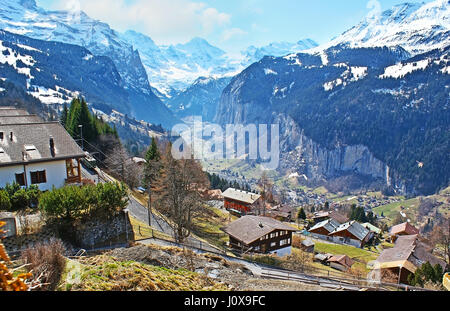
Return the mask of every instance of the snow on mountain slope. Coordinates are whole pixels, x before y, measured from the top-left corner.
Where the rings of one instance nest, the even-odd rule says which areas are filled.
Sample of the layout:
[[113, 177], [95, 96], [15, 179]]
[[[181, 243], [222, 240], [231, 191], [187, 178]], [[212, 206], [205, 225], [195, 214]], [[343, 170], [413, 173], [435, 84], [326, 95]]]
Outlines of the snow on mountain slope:
[[106, 56], [113, 61], [125, 85], [128, 94], [130, 104], [128, 110], [130, 115], [139, 116], [149, 122], [155, 123], [172, 124], [177, 121], [168, 109], [152, 91], [146, 71], [143, 65], [138, 51], [128, 42], [122, 39], [116, 31], [107, 24], [91, 18], [81, 11], [47, 11], [37, 6], [34, 0], [2, 0], [0, 4], [0, 28], [12, 33], [25, 35], [32, 38], [48, 41], [56, 41], [85, 47], [96, 56]]
[[249, 65], [260, 60], [265, 56], [277, 56], [275, 57], [283, 56], [289, 54], [311, 49], [316, 47], [319, 45], [311, 39], [304, 39], [306, 40], [301, 40], [296, 43], [282, 42], [275, 42], [263, 47], [258, 48], [254, 46], [251, 46], [246, 50], [241, 53], [243, 57], [243, 64]]
[[437, 48], [442, 48], [450, 44], [450, 0], [437, 0], [432, 2], [424, 4], [414, 3], [406, 3], [395, 6], [379, 15], [373, 15], [369, 16], [359, 24], [345, 32], [341, 35], [327, 43], [310, 51], [314, 52], [321, 51], [327, 48], [341, 44], [345, 44], [350, 47], [378, 47], [385, 46], [390, 47], [397, 46], [401, 46], [412, 55], [415, 55], [427, 52]]
[[309, 39], [293, 43], [282, 42], [280, 43], [273, 43], [265, 47], [257, 48], [253, 46], [244, 51], [238, 56], [232, 56], [201, 38], [195, 38], [185, 44], [165, 45], [158, 46], [151, 38], [141, 33], [133, 31], [128, 31], [120, 35], [122, 39], [132, 44], [135, 48], [139, 50], [142, 60], [152, 86], [158, 90], [161, 94], [159, 95], [171, 99], [175, 93], [185, 90], [192, 85], [199, 77], [210, 77], [215, 79], [227, 77], [231, 77], [239, 73], [248, 66], [267, 55], [274, 56], [282, 56], [287, 54], [304, 50], [317, 46], [315, 42]]

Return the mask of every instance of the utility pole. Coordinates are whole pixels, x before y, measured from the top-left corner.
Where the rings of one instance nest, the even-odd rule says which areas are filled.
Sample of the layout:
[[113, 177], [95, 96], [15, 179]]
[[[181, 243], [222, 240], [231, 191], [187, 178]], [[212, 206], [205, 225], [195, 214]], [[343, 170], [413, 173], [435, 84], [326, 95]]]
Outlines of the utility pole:
[[79, 129], [80, 128], [81, 141], [82, 147], [83, 152], [84, 150], [84, 146], [83, 133], [82, 131], [83, 125], [78, 125]]
[[151, 209], [151, 187], [149, 184], [148, 189], [149, 198], [148, 201], [148, 217], [149, 225], [151, 228], [151, 218], [152, 214]]

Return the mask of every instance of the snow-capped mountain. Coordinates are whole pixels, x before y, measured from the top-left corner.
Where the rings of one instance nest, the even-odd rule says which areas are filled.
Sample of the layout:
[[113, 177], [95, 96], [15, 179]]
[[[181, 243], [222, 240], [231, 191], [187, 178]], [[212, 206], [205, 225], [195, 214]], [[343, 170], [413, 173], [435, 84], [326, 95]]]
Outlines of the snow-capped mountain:
[[114, 63], [125, 85], [130, 103], [128, 113], [139, 116], [149, 122], [167, 124], [173, 123], [175, 119], [169, 110], [152, 91], [145, 69], [141, 61], [139, 53], [131, 44], [121, 38], [117, 32], [110, 28], [108, 24], [92, 19], [81, 11], [47, 11], [37, 6], [34, 0], [3, 0], [0, 4], [0, 28], [10, 32], [45, 41], [55, 41], [82, 46], [88, 49], [93, 55], [109, 57]]
[[282, 42], [275, 42], [270, 44], [266, 46], [260, 47], [251, 46], [246, 50], [241, 53], [243, 57], [243, 65], [247, 66], [262, 59], [265, 56], [283, 56], [289, 54], [311, 49], [317, 47], [318, 45], [316, 42], [310, 39], [304, 39], [306, 40], [301, 40], [296, 43]]
[[[141, 33], [133, 31], [128, 31], [120, 35], [122, 39], [132, 44], [135, 48], [139, 50], [142, 60], [152, 86], [158, 91], [155, 93], [163, 98], [170, 99], [178, 93], [188, 88], [200, 77], [210, 77], [214, 79], [230, 77], [234, 76], [251, 64], [259, 60], [267, 55], [276, 56], [282, 56], [291, 53], [298, 52], [318, 46], [315, 42], [309, 39], [304, 40], [297, 43], [291, 43], [285, 42], [275, 43], [259, 48], [252, 46], [243, 52], [238, 56], [232, 56], [201, 38], [195, 38], [185, 44], [167, 45], [158, 46], [151, 38]], [[165, 100], [166, 104], [170, 100]]]
[[327, 48], [341, 44], [345, 44], [351, 47], [380, 47], [385, 46], [390, 47], [397, 46], [401, 46], [412, 55], [420, 54], [438, 48], [446, 47], [450, 42], [450, 0], [437, 0], [429, 3], [406, 3], [394, 6], [393, 8], [385, 11], [380, 14], [371, 14], [360, 23], [329, 42], [312, 51], [323, 50]]
[[197, 79], [202, 76], [215, 77], [220, 77], [228, 75], [234, 75], [240, 72], [244, 67], [239, 62], [232, 59], [222, 50], [209, 44], [206, 40], [199, 38], [195, 38], [184, 44], [180, 44], [165, 46], [157, 46], [152, 39], [144, 34], [133, 31], [128, 31], [120, 36], [139, 50], [142, 60], [152, 86], [157, 89], [161, 96], [168, 98], [172, 97], [174, 93], [184, 90], [188, 87]]

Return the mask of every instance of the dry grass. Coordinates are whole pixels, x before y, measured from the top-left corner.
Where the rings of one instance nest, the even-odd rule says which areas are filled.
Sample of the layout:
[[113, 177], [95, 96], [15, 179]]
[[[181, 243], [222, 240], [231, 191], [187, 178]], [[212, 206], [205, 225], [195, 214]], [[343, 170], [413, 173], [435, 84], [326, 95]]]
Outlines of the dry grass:
[[53, 290], [59, 282], [67, 261], [64, 256], [65, 248], [61, 240], [54, 239], [47, 243], [38, 243], [33, 247], [22, 252], [22, 259], [27, 266], [28, 271], [32, 272], [33, 278], [33, 283], [39, 283], [44, 284], [36, 290]]
[[79, 275], [79, 281], [71, 283], [68, 278], [60, 285], [60, 289], [64, 290], [79, 291], [201, 291], [223, 291], [228, 290], [228, 286], [224, 284], [216, 282], [206, 276], [185, 270], [174, 270], [161, 267], [157, 267], [132, 261], [120, 261], [112, 257], [105, 255], [93, 257], [80, 260]]

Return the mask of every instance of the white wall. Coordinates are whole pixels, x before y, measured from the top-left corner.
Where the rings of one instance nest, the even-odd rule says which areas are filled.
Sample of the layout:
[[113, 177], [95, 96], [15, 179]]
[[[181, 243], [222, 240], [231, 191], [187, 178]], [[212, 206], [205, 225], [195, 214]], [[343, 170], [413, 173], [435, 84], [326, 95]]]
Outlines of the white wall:
[[[63, 187], [65, 183], [65, 179], [67, 178], [66, 165], [65, 159], [58, 161], [30, 164], [26, 165], [27, 179], [28, 186], [32, 185], [31, 184], [31, 172], [45, 170], [47, 182], [42, 184], [38, 184], [39, 189], [44, 191], [51, 190], [54, 185], [57, 188]], [[0, 188], [5, 187], [7, 183], [11, 183], [15, 182], [15, 174], [19, 174], [24, 172], [24, 168], [23, 164], [18, 166], [4, 167], [0, 168]]]

